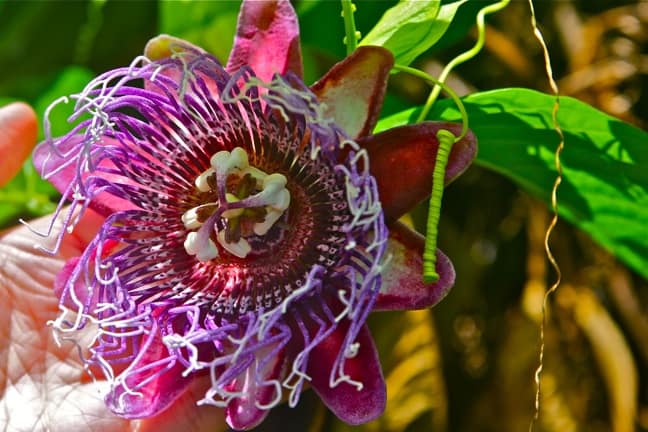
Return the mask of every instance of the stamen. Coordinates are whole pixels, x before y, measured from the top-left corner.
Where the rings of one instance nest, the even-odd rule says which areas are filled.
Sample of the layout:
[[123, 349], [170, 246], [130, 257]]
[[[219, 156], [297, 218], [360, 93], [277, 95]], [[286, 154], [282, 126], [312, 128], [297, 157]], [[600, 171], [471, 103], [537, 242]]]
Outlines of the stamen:
[[195, 184], [199, 191], [204, 192], [209, 192], [211, 188], [208, 179], [213, 176], [215, 172], [213, 168], [210, 168], [204, 172], [197, 177], [195, 181]]
[[186, 229], [190, 230], [199, 228], [202, 226], [202, 222], [199, 221], [198, 216], [198, 207], [194, 207], [196, 208], [192, 208], [183, 214], [181, 218], [184, 225]]
[[226, 174], [233, 170], [241, 171], [245, 168], [249, 167], [247, 152], [240, 147], [236, 147], [232, 152], [226, 151], [220, 151], [213, 155], [210, 161], [212, 168], [218, 173], [222, 173]]
[[[219, 151], [210, 158], [211, 167], [199, 175], [194, 182], [200, 192], [213, 193], [218, 202], [209, 202], [190, 209], [182, 215], [182, 221], [187, 231], [201, 228], [204, 222], [204, 209], [212, 207], [221, 209], [222, 223], [214, 225], [217, 243], [228, 252], [240, 258], [245, 258], [253, 249], [245, 237], [266, 235], [288, 208], [291, 200], [290, 193], [286, 188], [287, 180], [283, 174], [277, 173], [268, 174], [257, 168], [249, 165], [248, 154], [243, 148], [237, 147], [230, 151]], [[215, 243], [211, 240], [199, 244], [195, 233], [189, 233], [185, 242], [186, 252], [199, 258], [218, 257]], [[225, 203], [217, 190], [217, 180], [226, 183]]]
[[241, 237], [237, 242], [229, 242], [225, 240], [226, 233], [223, 229], [222, 231], [218, 232], [217, 238], [220, 245], [226, 250], [232, 254], [240, 258], [244, 258], [248, 255], [251, 250], [251, 246], [249, 245], [248, 241]]
[[[233, 219], [238, 217], [242, 215], [245, 209], [241, 208], [236, 208], [238, 209], [234, 209], [223, 211], [222, 216], [228, 219]], [[226, 199], [228, 203], [233, 203], [241, 201], [238, 197], [230, 193], [226, 193]]]
[[206, 262], [216, 258], [219, 254], [215, 244], [211, 239], [206, 239], [206, 241], [202, 241], [197, 232], [189, 232], [183, 246], [189, 255], [195, 255], [198, 260], [202, 262]]

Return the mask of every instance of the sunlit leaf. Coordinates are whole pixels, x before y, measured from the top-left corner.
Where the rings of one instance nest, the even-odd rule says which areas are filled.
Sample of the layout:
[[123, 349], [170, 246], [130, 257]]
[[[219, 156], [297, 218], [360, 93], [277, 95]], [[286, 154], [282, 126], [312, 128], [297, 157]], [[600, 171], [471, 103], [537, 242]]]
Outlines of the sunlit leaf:
[[[576, 99], [562, 97], [558, 118], [564, 131], [566, 144], [562, 159], [564, 178], [558, 193], [559, 212], [564, 217], [590, 234], [593, 238], [644, 277], [648, 277], [648, 202], [648, 133], [603, 113]], [[558, 143], [558, 137], [553, 129], [551, 115], [554, 97], [527, 89], [503, 89], [470, 95], [464, 99], [471, 126], [479, 141], [479, 152], [476, 163], [496, 171], [512, 179], [525, 189], [548, 203], [556, 172], [554, 165], [554, 153]], [[379, 121], [377, 131], [415, 121], [419, 109], [411, 109]], [[429, 118], [460, 121], [459, 112], [450, 100], [443, 100], [436, 104]]]
[[360, 45], [375, 45], [382, 46], [388, 49], [394, 54], [397, 64], [408, 65], [421, 54], [434, 45], [443, 35], [452, 21], [458, 8], [465, 0], [456, 1], [448, 4], [440, 5], [441, 1], [430, 0], [426, 1], [402, 1], [387, 11], [373, 29], [361, 40]]
[[17, 98], [5, 97], [0, 96], [0, 106], [4, 106], [9, 104], [10, 103], [17, 101]]

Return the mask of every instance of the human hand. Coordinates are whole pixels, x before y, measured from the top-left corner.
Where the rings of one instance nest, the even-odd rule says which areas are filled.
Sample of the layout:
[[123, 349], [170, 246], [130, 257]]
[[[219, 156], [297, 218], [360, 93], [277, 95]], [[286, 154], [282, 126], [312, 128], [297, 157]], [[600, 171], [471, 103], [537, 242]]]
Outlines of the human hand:
[[[0, 335], [0, 425], [13, 431], [111, 431], [173, 431], [180, 430], [184, 432], [225, 430], [225, 425], [222, 411], [213, 407], [200, 407], [195, 405], [209, 384], [209, 377], [195, 379], [191, 387], [168, 409], [156, 416], [141, 420], [126, 420], [115, 416], [106, 408], [101, 396], [107, 384], [102, 380], [93, 381], [83, 368], [75, 345], [63, 342], [60, 348], [54, 341], [51, 330], [47, 323], [58, 315], [58, 300], [53, 289], [56, 276], [68, 259], [80, 255], [101, 224], [103, 218], [88, 209], [71, 234], [66, 234], [57, 255], [50, 255], [34, 247], [38, 245], [49, 247], [46, 240], [42, 241], [26, 226], [16, 227], [0, 234]], [[37, 123], [33, 110], [25, 104], [17, 103], [0, 108], [0, 188], [17, 173], [36, 141]], [[52, 217], [46, 217], [29, 223], [32, 229], [43, 232], [47, 230]]]

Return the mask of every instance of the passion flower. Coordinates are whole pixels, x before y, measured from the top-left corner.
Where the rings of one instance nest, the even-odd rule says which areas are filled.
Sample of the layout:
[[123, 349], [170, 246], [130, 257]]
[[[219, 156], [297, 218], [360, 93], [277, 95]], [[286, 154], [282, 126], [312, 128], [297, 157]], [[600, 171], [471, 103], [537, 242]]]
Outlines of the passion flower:
[[[272, 407], [285, 399], [294, 407], [307, 381], [338, 416], [353, 425], [378, 417], [385, 407], [385, 387], [376, 352], [365, 322], [371, 310], [427, 307], [437, 302], [455, 281], [450, 261], [438, 252], [439, 282], [425, 286], [420, 279], [422, 238], [393, 221], [429, 194], [440, 128], [459, 130], [456, 125], [425, 123], [372, 136], [393, 59], [389, 52], [379, 47], [361, 47], [310, 88], [302, 83], [297, 19], [288, 1], [249, 2], [243, 3], [236, 40], [227, 68], [201, 49], [169, 36], [156, 37], [130, 66], [110, 71], [94, 79], [82, 93], [72, 96], [76, 101], [73, 129], [65, 136], [47, 139], [34, 152], [35, 165], [71, 203], [64, 226], [72, 231], [79, 212], [90, 206], [106, 215], [105, 223], [83, 254], [67, 263], [57, 281], [61, 313], [53, 324], [57, 337], [77, 341], [89, 371], [100, 372], [110, 385], [104, 400], [113, 412], [128, 419], [154, 415], [169, 406], [197, 376], [210, 375], [211, 385], [199, 403], [225, 407], [229, 426], [243, 430], [258, 424]], [[464, 170], [476, 152], [475, 139], [471, 135], [453, 146], [446, 177], [448, 181]]]

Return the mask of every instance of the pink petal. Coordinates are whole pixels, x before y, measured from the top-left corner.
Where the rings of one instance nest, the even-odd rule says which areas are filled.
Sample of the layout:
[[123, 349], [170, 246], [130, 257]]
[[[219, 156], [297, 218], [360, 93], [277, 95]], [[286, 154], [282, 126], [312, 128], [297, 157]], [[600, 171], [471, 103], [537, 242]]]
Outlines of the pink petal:
[[[370, 171], [376, 178], [379, 194], [386, 220], [390, 222], [398, 219], [420, 202], [429, 197], [432, 187], [433, 172], [439, 143], [436, 137], [437, 130], [448, 129], [456, 136], [460, 134], [461, 126], [453, 123], [435, 122], [425, 122], [418, 124], [394, 128], [378, 134], [361, 139], [359, 143], [369, 152]], [[477, 141], [471, 130], [464, 139], [453, 145], [446, 169], [446, 184], [464, 172], [477, 153]]]
[[237, 33], [234, 40], [234, 45], [229, 58], [226, 69], [229, 73], [233, 73], [245, 65], [250, 66], [259, 78], [265, 81], [270, 81], [275, 73], [284, 74], [290, 71], [302, 77], [302, 65], [297, 16], [293, 8], [288, 0], [268, 0], [264, 1], [244, 0], [238, 19]]
[[367, 326], [363, 326], [356, 340], [359, 344], [359, 349], [355, 357], [347, 359], [344, 370], [353, 380], [363, 383], [363, 388], [359, 391], [356, 386], [343, 382], [331, 388], [329, 381], [331, 371], [348, 329], [348, 321], [341, 322], [335, 331], [312, 351], [309, 357], [307, 372], [312, 379], [311, 384], [322, 400], [337, 417], [349, 424], [356, 425], [368, 422], [380, 416], [385, 409], [386, 397], [386, 388], [380, 364], [373, 340]]
[[[191, 377], [184, 378], [181, 374], [185, 368], [178, 362], [162, 373], [162, 364], [148, 370], [130, 375], [126, 380], [130, 389], [126, 389], [123, 384], [116, 385], [105, 398], [106, 405], [116, 414], [122, 417], [130, 419], [145, 418], [156, 415], [170, 406], [176, 399], [182, 395], [192, 381]], [[140, 368], [168, 357], [168, 352], [158, 335], [156, 336], [141, 359], [137, 362], [136, 367]], [[142, 394], [134, 394], [131, 389], [155, 374], [160, 374], [136, 391]]]
[[455, 280], [455, 272], [451, 262], [441, 251], [437, 250], [436, 270], [441, 278], [434, 284], [424, 284], [422, 276], [422, 257], [425, 238], [398, 221], [390, 226], [390, 236], [386, 253], [391, 255], [391, 260], [383, 274], [381, 292], [374, 306], [374, 310], [399, 310], [422, 309], [432, 307], [447, 295]]
[[[71, 183], [75, 181], [75, 177], [77, 172], [75, 162], [70, 163], [71, 157], [62, 157], [54, 151], [49, 142], [43, 142], [36, 147], [32, 155], [34, 166], [39, 174], [52, 184], [60, 193], [65, 194]], [[117, 211], [132, 209], [138, 208], [129, 202], [106, 192], [102, 192], [94, 196], [89, 206], [102, 215], [106, 216]], [[80, 142], [83, 137], [79, 136], [68, 141], [67, 146], [61, 145], [57, 147], [62, 153], [66, 153]], [[122, 184], [127, 180], [122, 177], [111, 175], [103, 172], [98, 175], [110, 181], [119, 180]], [[106, 168], [114, 168], [114, 165], [105, 158], [99, 165], [99, 167]], [[84, 180], [88, 178], [89, 174], [85, 174]], [[104, 145], [109, 140], [104, 138]]]
[[394, 59], [390, 51], [380, 47], [368, 46], [358, 47], [351, 55], [335, 65], [329, 72], [311, 87], [312, 91], [317, 95], [319, 100], [327, 105], [326, 115], [334, 118], [335, 122], [345, 130], [350, 137], [355, 138], [365, 136], [371, 133], [377, 121], [385, 94], [389, 72], [393, 65]]
[[[94, 299], [89, 299], [90, 292], [86, 284], [83, 276], [77, 277], [72, 288], [73, 294], [69, 289], [66, 293], [65, 289], [73, 275], [76, 268], [82, 260], [80, 256], [87, 247], [92, 238], [96, 235], [100, 224], [105, 220], [90, 211], [86, 211], [80, 227], [78, 223], [72, 233], [67, 234], [66, 241], [60, 251], [62, 256], [74, 255], [66, 261], [64, 265], [55, 278], [53, 288], [55, 296], [66, 306], [72, 310], [78, 308], [77, 301], [87, 305], [91, 309], [96, 303], [96, 294]], [[106, 257], [120, 245], [118, 241], [110, 239], [102, 243], [102, 257]], [[94, 263], [98, 249], [94, 248], [86, 262], [89, 263]], [[79, 269], [81, 274], [85, 274], [88, 269]]]
[[[252, 396], [233, 399], [228, 405], [226, 409], [226, 420], [230, 427], [236, 430], [248, 430], [260, 424], [265, 418], [270, 410], [258, 408], [257, 404], [268, 406], [273, 401], [277, 394], [277, 389], [272, 385], [265, 384], [261, 385], [255, 382], [254, 375], [249, 369], [244, 372], [243, 376], [238, 378], [234, 386], [238, 390], [244, 390]], [[279, 380], [283, 372], [284, 358], [283, 353], [272, 357], [263, 369], [263, 380]]]

